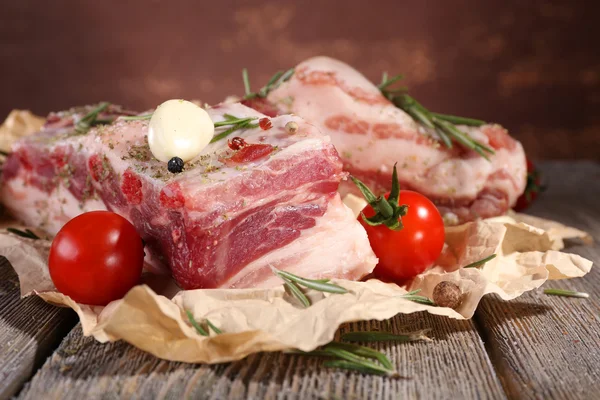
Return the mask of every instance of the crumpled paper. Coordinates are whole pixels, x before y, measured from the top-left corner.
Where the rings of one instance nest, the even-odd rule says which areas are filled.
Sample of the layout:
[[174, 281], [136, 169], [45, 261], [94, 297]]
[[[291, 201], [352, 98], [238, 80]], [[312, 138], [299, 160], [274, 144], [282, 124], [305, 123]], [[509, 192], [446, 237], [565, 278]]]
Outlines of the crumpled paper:
[[[45, 239], [36, 240], [19, 237], [4, 230], [6, 226], [24, 229], [13, 220], [0, 221], [0, 254], [7, 258], [19, 275], [22, 296], [37, 294], [47, 302], [72, 308], [80, 317], [84, 335], [91, 335], [101, 342], [124, 340], [141, 349], [167, 360], [190, 362], [218, 363], [240, 359], [257, 352], [289, 349], [312, 350], [331, 341], [340, 324], [351, 321], [388, 319], [399, 313], [427, 312], [459, 319], [471, 317], [484, 294], [495, 293], [507, 300], [539, 287], [547, 280], [581, 277], [591, 270], [592, 262], [577, 255], [559, 252], [564, 238], [577, 237], [588, 240], [587, 233], [547, 220], [515, 214], [447, 228], [445, 247], [436, 265], [403, 287], [373, 279], [363, 282], [333, 280], [350, 291], [344, 295], [307, 291], [313, 305], [304, 309], [281, 286], [270, 289], [220, 289], [180, 291], [173, 281], [149, 275], [143, 276], [143, 284], [134, 287], [123, 299], [115, 301], [104, 307], [81, 305], [56, 291], [48, 273], [47, 262], [50, 241]], [[455, 282], [463, 291], [463, 301], [457, 309], [423, 305], [401, 297], [409, 291], [421, 289], [419, 294], [431, 298], [435, 285], [443, 280]], [[198, 334], [187, 319], [186, 310], [191, 312], [198, 321], [208, 319], [225, 333], [205, 337]], [[494, 253], [498, 256], [480, 268], [460, 268]], [[344, 201], [355, 211], [361, 207], [359, 198], [348, 198]]]

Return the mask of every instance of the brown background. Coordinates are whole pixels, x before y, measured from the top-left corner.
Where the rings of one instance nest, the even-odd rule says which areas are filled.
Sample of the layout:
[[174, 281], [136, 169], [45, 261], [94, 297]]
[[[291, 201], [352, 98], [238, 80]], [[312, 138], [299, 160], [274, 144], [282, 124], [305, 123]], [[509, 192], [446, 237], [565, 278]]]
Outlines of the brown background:
[[412, 94], [433, 110], [502, 122], [522, 141], [532, 158], [600, 158], [600, 26], [596, 1], [466, 1], [460, 0], [412, 1], [190, 1], [107, 1], [61, 0], [45, 1], [3, 0], [0, 5], [0, 118], [14, 108], [28, 108], [41, 114], [79, 104], [108, 100], [138, 109], [149, 108], [169, 98], [180, 97], [213, 103], [243, 90], [240, 71], [247, 66], [254, 86], [263, 85], [272, 73], [313, 55], [324, 54], [345, 60], [376, 81], [383, 70], [405, 73]]

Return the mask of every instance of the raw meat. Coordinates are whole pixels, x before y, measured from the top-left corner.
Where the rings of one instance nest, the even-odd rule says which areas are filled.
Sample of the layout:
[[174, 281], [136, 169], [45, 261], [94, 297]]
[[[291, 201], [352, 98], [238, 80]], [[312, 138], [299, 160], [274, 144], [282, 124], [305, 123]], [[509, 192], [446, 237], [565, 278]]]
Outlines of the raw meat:
[[[0, 199], [14, 215], [28, 224], [41, 227], [53, 235], [70, 219], [88, 210], [109, 209], [122, 215], [133, 223], [146, 243], [147, 261], [154, 271], [169, 267], [178, 284], [184, 289], [226, 287], [266, 287], [282, 283], [272, 275], [271, 266], [312, 278], [333, 277], [357, 280], [372, 271], [377, 261], [371, 249], [365, 232], [341, 201], [336, 189], [345, 175], [337, 151], [317, 129], [295, 116], [282, 116], [272, 119], [272, 128], [268, 130], [257, 128], [235, 132], [228, 137], [242, 136], [249, 145], [236, 152], [230, 149], [225, 138], [211, 144], [178, 175], [168, 172], [167, 165], [153, 158], [147, 143], [147, 120], [126, 121], [121, 118], [109, 125], [98, 126], [83, 134], [76, 132], [73, 126], [90, 108], [52, 115], [43, 131], [17, 143], [3, 168]], [[224, 113], [239, 117], [265, 117], [242, 104], [227, 104], [208, 110], [214, 122], [224, 120]], [[295, 135], [288, 134], [284, 124], [294, 120], [300, 127]], [[119, 115], [123, 111], [113, 107], [108, 114]]]
[[[513, 205], [524, 190], [526, 182], [526, 167], [524, 151], [520, 143], [510, 137], [505, 129], [495, 124], [474, 127], [458, 126], [470, 136], [496, 150], [490, 162], [474, 152], [466, 150], [456, 145], [450, 150], [435, 139], [435, 134], [418, 125], [412, 118], [381, 95], [379, 89], [353, 68], [339, 61], [325, 57], [315, 57], [298, 64], [293, 77], [256, 104], [257, 109], [277, 108], [280, 113], [294, 113], [317, 125], [322, 132], [330, 136], [344, 163], [344, 169], [363, 181], [380, 193], [390, 188], [392, 166], [396, 162], [402, 188], [419, 191], [434, 201], [444, 216], [447, 223], [456, 223], [503, 214]], [[340, 188], [342, 194], [358, 192], [348, 180]], [[255, 99], [247, 103], [254, 107]]]

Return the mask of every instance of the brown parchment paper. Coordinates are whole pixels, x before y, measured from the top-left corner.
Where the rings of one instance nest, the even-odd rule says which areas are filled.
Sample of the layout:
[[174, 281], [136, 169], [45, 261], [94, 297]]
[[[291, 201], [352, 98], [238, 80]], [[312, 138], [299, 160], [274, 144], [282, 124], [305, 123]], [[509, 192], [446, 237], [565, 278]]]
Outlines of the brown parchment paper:
[[[517, 214], [447, 228], [445, 249], [435, 266], [416, 278], [404, 288], [373, 279], [363, 282], [334, 280], [350, 292], [343, 295], [308, 291], [313, 304], [308, 308], [301, 308], [282, 286], [271, 289], [222, 289], [179, 291], [173, 282], [163, 277], [144, 276], [144, 283], [134, 288], [122, 299], [101, 308], [78, 304], [55, 290], [48, 272], [47, 261], [50, 241], [46, 239], [34, 240], [19, 237], [3, 230], [7, 226], [23, 228], [6, 217], [0, 223], [0, 254], [7, 258], [19, 275], [22, 296], [36, 294], [51, 303], [72, 308], [80, 317], [84, 334], [91, 335], [101, 342], [124, 340], [161, 358], [177, 361], [216, 363], [240, 359], [255, 352], [283, 350], [293, 348], [309, 351], [332, 340], [337, 329], [342, 323], [361, 320], [385, 320], [397, 314], [421, 311], [460, 319], [472, 316], [483, 295], [496, 292], [502, 299], [513, 299], [526, 291], [536, 289], [547, 280], [581, 277], [591, 270], [592, 262], [577, 255], [560, 252], [564, 238], [575, 237], [590, 240], [587, 233], [550, 221]], [[436, 284], [444, 280], [454, 281], [463, 290], [463, 302], [457, 310], [414, 303], [401, 297], [410, 290], [421, 289], [419, 294], [430, 297]], [[198, 335], [187, 319], [185, 310], [191, 311], [197, 321], [208, 319], [225, 333], [206, 337]], [[498, 256], [480, 268], [460, 268], [494, 253]], [[344, 200], [356, 213], [364, 204], [357, 198], [349, 197]]]

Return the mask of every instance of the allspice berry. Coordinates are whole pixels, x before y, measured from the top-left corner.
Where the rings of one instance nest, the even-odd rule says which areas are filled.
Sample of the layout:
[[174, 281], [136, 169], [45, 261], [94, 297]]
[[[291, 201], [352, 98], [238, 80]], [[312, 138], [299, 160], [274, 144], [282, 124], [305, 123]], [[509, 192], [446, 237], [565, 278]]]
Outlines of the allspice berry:
[[285, 128], [288, 133], [292, 135], [296, 133], [298, 130], [298, 124], [294, 121], [290, 121], [286, 123]]
[[452, 282], [448, 281], [443, 281], [438, 283], [434, 289], [432, 297], [434, 302], [439, 306], [443, 307], [447, 307], [455, 309], [461, 305], [462, 301], [462, 294], [461, 290], [458, 285]]

